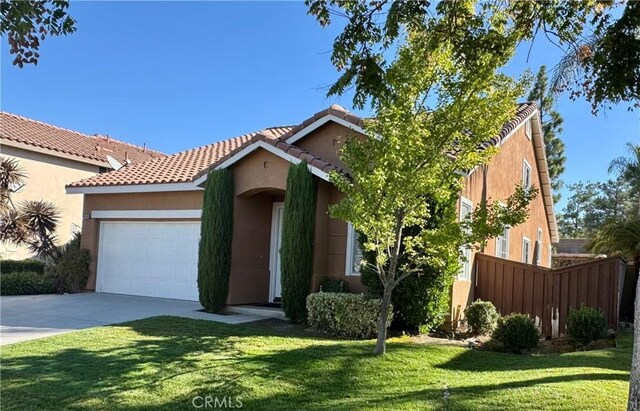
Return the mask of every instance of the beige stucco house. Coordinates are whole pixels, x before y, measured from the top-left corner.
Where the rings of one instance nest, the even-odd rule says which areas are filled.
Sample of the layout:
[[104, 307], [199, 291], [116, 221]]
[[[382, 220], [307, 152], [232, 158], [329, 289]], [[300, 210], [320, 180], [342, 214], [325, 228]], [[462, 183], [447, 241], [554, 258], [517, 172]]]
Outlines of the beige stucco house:
[[[12, 201], [18, 203], [24, 200], [45, 200], [54, 204], [60, 211], [60, 218], [56, 235], [61, 244], [67, 242], [74, 233], [81, 230], [83, 200], [81, 196], [66, 195], [65, 185], [75, 181], [107, 172], [120, 165], [136, 163], [165, 156], [158, 152], [119, 141], [107, 136], [88, 135], [47, 124], [10, 113], [0, 112], [0, 156], [16, 159], [27, 176], [26, 184], [12, 195]], [[22, 259], [32, 257], [27, 249], [10, 244], [0, 243], [0, 259]]]
[[[84, 197], [82, 243], [92, 254], [91, 273], [86, 288], [94, 291], [193, 300], [198, 300], [197, 279], [197, 259], [203, 192], [208, 170], [224, 168], [231, 170], [235, 183], [234, 218], [229, 304], [275, 303], [281, 298], [279, 249], [287, 173], [290, 165], [305, 161], [318, 180], [314, 248], [313, 290], [326, 276], [344, 280], [352, 291], [365, 291], [358, 271], [360, 254], [354, 231], [348, 222], [329, 218], [328, 206], [340, 200], [343, 195], [329, 180], [329, 172], [344, 168], [337, 151], [348, 137], [366, 138], [362, 119], [337, 106], [332, 106], [293, 126], [269, 128], [165, 157], [158, 158], [68, 184], [67, 193]], [[484, 251], [507, 259], [549, 267], [551, 243], [557, 241], [557, 231], [538, 109], [534, 102], [519, 105], [516, 117], [504, 126], [500, 134], [485, 144], [502, 148], [488, 165], [468, 173], [464, 190], [460, 193], [459, 208], [461, 217], [479, 204], [483, 197], [500, 200], [508, 197], [519, 182], [538, 187], [541, 193], [530, 207], [530, 218], [524, 224], [506, 230], [500, 238], [491, 241]], [[473, 253], [454, 284], [452, 310], [466, 306], [473, 297]]]

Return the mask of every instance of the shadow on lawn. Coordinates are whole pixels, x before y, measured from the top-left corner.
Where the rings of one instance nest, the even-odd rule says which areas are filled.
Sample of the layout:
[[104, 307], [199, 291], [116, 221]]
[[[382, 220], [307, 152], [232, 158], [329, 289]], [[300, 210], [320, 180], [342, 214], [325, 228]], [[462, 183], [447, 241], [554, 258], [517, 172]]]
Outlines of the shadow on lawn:
[[[420, 380], [426, 370], [433, 369], [440, 375], [450, 370], [479, 371], [533, 369], [551, 367], [594, 367], [617, 370], [629, 362], [622, 359], [584, 357], [572, 354], [570, 359], [554, 355], [551, 361], [541, 361], [544, 357], [528, 357], [466, 350], [450, 361], [441, 364], [430, 358], [444, 348], [418, 344], [390, 343], [390, 355], [384, 358], [372, 357], [373, 342], [357, 343], [297, 336], [307, 344], [301, 347], [278, 338], [287, 336], [279, 332], [270, 333], [268, 329], [229, 325], [170, 317], [158, 317], [114, 326], [114, 337], [122, 326], [137, 332], [142, 337], [125, 339], [119, 344], [117, 338], [104, 349], [93, 349], [89, 343], [86, 349], [68, 348], [49, 354], [27, 355], [2, 359], [2, 387], [3, 409], [53, 408], [70, 409], [94, 408], [84, 399], [99, 398], [112, 409], [192, 409], [191, 398], [196, 395], [241, 396], [245, 409], [348, 409], [378, 407], [392, 409], [404, 406], [433, 409], [473, 410], [473, 401], [480, 395], [497, 395], [497, 391], [550, 383], [596, 380], [626, 380], [626, 376], [619, 373], [564, 375], [486, 385], [469, 385], [452, 390], [447, 400], [444, 394], [443, 375], [435, 377], [430, 381]], [[173, 382], [189, 386], [189, 395], [173, 395], [170, 389], [160, 404], [123, 404], [121, 394], [131, 390], [151, 391]], [[245, 337], [260, 337], [251, 343], [266, 345], [264, 350], [248, 345]], [[78, 345], [83, 345], [91, 334], [77, 333]], [[265, 388], [261, 398], [251, 398], [251, 392], [257, 388]], [[626, 355], [630, 354], [613, 352], [612, 356]], [[402, 363], [403, 372], [395, 365]]]

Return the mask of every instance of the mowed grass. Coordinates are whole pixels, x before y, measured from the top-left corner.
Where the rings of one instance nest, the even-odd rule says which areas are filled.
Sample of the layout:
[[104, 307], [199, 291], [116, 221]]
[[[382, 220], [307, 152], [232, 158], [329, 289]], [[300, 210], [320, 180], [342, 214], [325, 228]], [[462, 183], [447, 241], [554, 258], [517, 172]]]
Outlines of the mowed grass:
[[193, 409], [193, 396], [232, 397], [242, 403], [242, 409], [278, 410], [403, 409], [428, 410], [620, 410], [625, 409], [631, 358], [631, 339], [625, 335], [619, 347], [605, 350], [541, 356], [507, 354], [473, 350], [455, 346], [418, 344], [407, 338], [390, 340], [386, 357], [372, 357], [373, 341], [351, 341], [287, 335], [270, 329], [230, 325], [173, 317], [157, 317], [113, 326], [96, 328], [4, 347], [1, 352], [1, 405], [3, 410], [51, 409], [79, 410], [114, 409], [150, 410], [161, 409]]

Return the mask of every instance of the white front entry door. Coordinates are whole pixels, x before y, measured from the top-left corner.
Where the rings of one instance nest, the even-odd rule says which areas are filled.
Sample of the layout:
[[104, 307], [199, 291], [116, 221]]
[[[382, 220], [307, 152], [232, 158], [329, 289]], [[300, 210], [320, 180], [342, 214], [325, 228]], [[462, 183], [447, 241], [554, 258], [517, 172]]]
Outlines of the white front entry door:
[[199, 300], [197, 282], [198, 247], [200, 235], [200, 222], [101, 222], [100, 233], [96, 291], [101, 292], [189, 300]]
[[280, 252], [282, 241], [282, 229], [284, 210], [284, 203], [279, 202], [273, 204], [272, 224], [271, 229], [270, 272], [270, 302], [279, 301], [281, 297], [281, 275]]

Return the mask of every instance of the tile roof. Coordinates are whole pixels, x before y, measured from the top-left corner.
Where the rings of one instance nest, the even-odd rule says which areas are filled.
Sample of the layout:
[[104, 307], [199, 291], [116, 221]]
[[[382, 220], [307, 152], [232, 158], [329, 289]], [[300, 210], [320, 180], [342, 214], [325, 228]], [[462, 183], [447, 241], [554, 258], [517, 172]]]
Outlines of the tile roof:
[[55, 126], [7, 112], [0, 112], [0, 141], [19, 143], [58, 153], [82, 158], [100, 163], [106, 167], [110, 167], [107, 161], [107, 154], [123, 164], [128, 160], [132, 163], [137, 163], [165, 156], [163, 153], [120, 141], [107, 136], [95, 135], [89, 135]]
[[277, 140], [277, 138], [289, 131], [291, 127], [285, 126], [283, 127], [273, 127], [257, 132], [253, 132], [215, 143], [181, 152], [173, 155], [123, 167], [119, 170], [101, 174], [70, 184], [66, 187], [82, 187], [124, 185], [191, 182], [199, 173], [237, 149], [257, 139]]
[[[327, 173], [333, 170], [342, 171], [339, 167], [293, 144], [287, 143], [287, 139], [311, 124], [327, 115], [332, 115], [345, 120], [359, 127], [363, 127], [364, 119], [354, 115], [339, 105], [332, 106], [315, 114], [298, 125], [292, 126], [273, 127], [229, 139], [169, 156], [126, 167], [119, 170], [94, 176], [68, 185], [68, 187], [82, 187], [190, 182], [196, 180], [217, 165], [223, 162], [247, 146], [257, 141], [264, 141], [288, 154], [305, 161], [315, 168]], [[536, 103], [525, 103], [518, 107], [515, 118], [504, 126], [499, 135], [486, 143], [486, 147], [498, 144], [503, 139], [527, 117], [537, 109]]]

